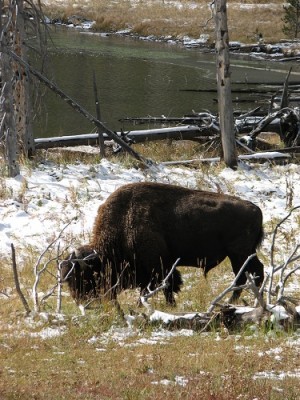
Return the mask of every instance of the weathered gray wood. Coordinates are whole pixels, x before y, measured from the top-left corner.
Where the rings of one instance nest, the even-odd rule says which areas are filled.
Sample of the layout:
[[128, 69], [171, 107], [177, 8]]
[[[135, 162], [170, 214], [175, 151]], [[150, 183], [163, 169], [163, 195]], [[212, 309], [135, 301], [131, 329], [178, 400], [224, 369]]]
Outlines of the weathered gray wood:
[[[96, 109], [96, 116], [98, 120], [101, 120], [100, 104], [99, 102], [97, 86], [96, 79], [95, 70], [93, 73], [93, 81], [94, 93]], [[99, 143], [100, 152], [100, 156], [105, 157], [105, 147], [103, 133], [101, 129], [97, 127]]]
[[27, 314], [29, 314], [31, 311], [27, 301], [22, 291], [20, 286], [18, 274], [16, 261], [15, 250], [13, 243], [11, 243], [12, 257], [12, 266], [14, 279], [16, 290], [25, 309]]
[[[287, 160], [291, 158], [290, 153], [284, 154], [279, 151], [277, 152], [271, 151], [269, 152], [262, 152], [251, 154], [239, 155], [237, 160], [257, 161], [255, 162], [270, 160], [274, 161], [274, 162], [283, 160]], [[186, 160], [176, 161], [172, 161], [162, 162], [163, 165], [185, 165], [194, 164], [209, 163], [220, 162], [222, 158], [218, 157], [212, 157], [210, 158], [203, 158]]]
[[[13, 68], [15, 75], [14, 100], [15, 100], [16, 126], [19, 145], [20, 143], [20, 149], [25, 156], [26, 157], [32, 157], [35, 151], [33, 134], [31, 110], [32, 110], [30, 99], [29, 77], [26, 69], [17, 63], [13, 61]], [[25, 36], [24, 15], [24, 0], [16, 0], [16, 6], [14, 11], [15, 15], [16, 25], [13, 32], [14, 40], [13, 48], [15, 53], [25, 60], [27, 59], [26, 49], [24, 45]]]
[[230, 76], [229, 42], [227, 22], [227, 4], [226, 0], [215, 0], [215, 13], [216, 35], [216, 58], [217, 76], [218, 98], [220, 120], [221, 136], [224, 160], [226, 165], [232, 168], [236, 167], [237, 163], [237, 158], [235, 140], [235, 130], [233, 116], [233, 111], [231, 91]]
[[207, 112], [202, 112], [204, 113], [198, 113], [194, 115], [188, 115], [181, 117], [167, 117], [163, 116], [157, 117], [148, 116], [144, 117], [127, 117], [119, 119], [120, 122], [132, 122], [135, 124], [158, 123], [156, 124], [172, 123], [191, 124], [202, 123], [204, 119], [210, 119], [214, 116], [213, 115]]
[[0, 3], [0, 55], [2, 95], [1, 103], [2, 107], [2, 123], [1, 121], [2, 130], [1, 134], [3, 134], [5, 138], [5, 158], [9, 177], [14, 177], [20, 173], [20, 170], [18, 162], [18, 151], [16, 127], [13, 96], [13, 71], [10, 58], [8, 56], [4, 51], [7, 48], [12, 45], [12, 36], [8, 33], [13, 19], [12, 12], [10, 8], [6, 24], [3, 24], [3, 0]]
[[[186, 140], [194, 138], [201, 135], [201, 131], [199, 127], [195, 126], [181, 126], [183, 127], [164, 128], [160, 129], [138, 130], [129, 132], [127, 137], [137, 143], [153, 140], [162, 140], [172, 138], [170, 139], [179, 140], [184, 139]], [[98, 145], [98, 133], [94, 133], [92, 134], [84, 134], [78, 135], [47, 138], [41, 138], [35, 139], [35, 144], [37, 149], [46, 149], [56, 147], [87, 145]], [[103, 135], [105, 140], [111, 139], [105, 132]], [[120, 131], [115, 135], [121, 136]]]
[[289, 106], [288, 102], [289, 104], [288, 93], [289, 79], [291, 72], [292, 68], [291, 66], [286, 77], [284, 84], [283, 91], [281, 99], [280, 106], [281, 109]]

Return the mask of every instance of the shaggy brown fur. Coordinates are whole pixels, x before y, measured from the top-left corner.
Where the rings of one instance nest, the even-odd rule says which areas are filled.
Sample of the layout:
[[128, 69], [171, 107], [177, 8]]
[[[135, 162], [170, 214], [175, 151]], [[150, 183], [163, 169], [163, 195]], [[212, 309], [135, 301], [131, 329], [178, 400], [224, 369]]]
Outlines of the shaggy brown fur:
[[61, 263], [61, 277], [62, 281], [67, 283], [72, 297], [78, 302], [92, 298], [99, 297], [101, 288], [101, 264], [99, 256], [95, 252], [90, 245], [85, 245], [78, 248], [70, 254], [68, 258]]
[[[232, 196], [156, 183], [134, 183], [123, 186], [113, 193], [99, 209], [95, 222], [91, 247], [97, 251], [101, 260], [102, 274], [106, 278], [101, 280], [101, 285], [107, 290], [111, 288], [118, 282], [117, 289], [113, 290], [112, 297], [116, 296], [117, 291], [131, 287], [139, 287], [144, 291], [151, 281], [151, 287], [161, 282], [177, 258], [180, 258], [180, 266], [203, 267], [206, 273], [228, 256], [232, 265], [233, 272], [237, 274], [240, 268], [249, 255], [254, 254], [263, 237], [262, 220], [262, 212], [257, 206], [250, 202]], [[245, 270], [259, 277], [256, 281], [259, 286], [264, 278], [263, 265], [255, 255], [248, 264]], [[170, 303], [174, 303], [173, 292], [178, 292], [182, 283], [179, 271], [176, 270], [169, 286], [165, 291], [166, 300]], [[246, 281], [245, 273], [242, 273], [236, 284], [241, 285]], [[240, 292], [235, 292], [233, 300], [239, 297]]]

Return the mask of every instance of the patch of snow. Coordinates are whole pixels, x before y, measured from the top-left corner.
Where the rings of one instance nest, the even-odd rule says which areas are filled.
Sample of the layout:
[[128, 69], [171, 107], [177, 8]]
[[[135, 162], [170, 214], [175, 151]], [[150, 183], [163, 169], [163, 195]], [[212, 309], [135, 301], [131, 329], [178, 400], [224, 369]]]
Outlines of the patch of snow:
[[[112, 192], [125, 183], [150, 180], [167, 183], [173, 183], [192, 188], [197, 187], [203, 178], [200, 171], [183, 168], [158, 165], [157, 172], [128, 169], [103, 159], [98, 165], [91, 167], [81, 164], [71, 165], [63, 167], [48, 163], [44, 163], [31, 171], [23, 168], [19, 177], [5, 179], [4, 185], [13, 196], [9, 199], [0, 200], [0, 258], [10, 252], [10, 243], [17, 243], [17, 256], [20, 256], [22, 247], [30, 246], [41, 252], [55, 238], [66, 223], [74, 219], [65, 234], [69, 236], [89, 235], [99, 206]], [[251, 201], [260, 206], [263, 212], [265, 223], [275, 218], [280, 218], [286, 215], [288, 210], [287, 198], [288, 194], [287, 176], [294, 192], [292, 200], [294, 205], [300, 204], [300, 173], [299, 166], [293, 165], [271, 167], [269, 163], [265, 164], [251, 168], [241, 164], [236, 172], [224, 167], [214, 178], [204, 179], [204, 188], [215, 191], [218, 187], [225, 193], [234, 194]], [[294, 226], [299, 232], [299, 224]]]
[[189, 313], [180, 315], [176, 315], [163, 312], [156, 310], [151, 314], [150, 319], [151, 322], [157, 321], [160, 321], [166, 324], [172, 321], [178, 320], [179, 318], [192, 319], [198, 314], [196, 313]]
[[284, 372], [266, 371], [258, 372], [253, 375], [253, 379], [255, 380], [260, 379], [265, 379], [282, 380], [288, 378], [300, 378], [300, 369], [295, 369], [297, 370]]
[[146, 344], [148, 345], [167, 344], [170, 339], [175, 337], [186, 336], [193, 336], [195, 332], [192, 330], [184, 329], [173, 331], [162, 329], [152, 331], [150, 337], [145, 337], [145, 334], [142, 338], [140, 331], [129, 328], [123, 328], [113, 327], [108, 331], [104, 333], [99, 336], [94, 336], [88, 339], [88, 343], [92, 345], [98, 345], [100, 342], [103, 347], [99, 348], [97, 347], [98, 351], [105, 351], [105, 346], [112, 342], [117, 344], [122, 347], [135, 347]]
[[238, 307], [235, 312], [235, 314], [242, 314], [250, 312], [254, 310], [254, 308], [252, 307], [245, 306], [243, 307]]
[[270, 319], [274, 321], [279, 321], [285, 319], [287, 319], [289, 316], [284, 307], [279, 305], [273, 306], [275, 305], [268, 304], [267, 306], [267, 310], [271, 312], [273, 317], [273, 318]]
[[38, 332], [31, 332], [29, 335], [32, 337], [39, 337], [42, 339], [49, 339], [51, 338], [60, 336], [66, 333], [66, 328], [64, 327], [59, 327], [55, 328], [51, 327], [47, 327]]
[[189, 380], [181, 376], [175, 376], [175, 377], [174, 381], [166, 379], [163, 379], [159, 381], [155, 381], [151, 382], [151, 384], [156, 385], [163, 385], [167, 386], [172, 385], [176, 385], [185, 387], [188, 384]]

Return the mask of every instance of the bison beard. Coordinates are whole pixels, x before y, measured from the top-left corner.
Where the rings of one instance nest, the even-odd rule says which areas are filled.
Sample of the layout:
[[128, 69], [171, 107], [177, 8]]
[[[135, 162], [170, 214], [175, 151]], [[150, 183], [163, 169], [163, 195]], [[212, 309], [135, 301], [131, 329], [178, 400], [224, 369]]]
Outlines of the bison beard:
[[[91, 254], [95, 249], [99, 257], [94, 258], [84, 270], [77, 261], [68, 281], [73, 297], [78, 299], [84, 296], [110, 291], [111, 298], [116, 298], [117, 292], [126, 288], [140, 287], [142, 291], [146, 290], [149, 284], [152, 289], [163, 280], [177, 258], [180, 258], [180, 266], [202, 267], [206, 273], [217, 265], [228, 256], [231, 262], [233, 271], [236, 275], [249, 255], [254, 254], [263, 237], [261, 210], [252, 203], [232, 196], [169, 185], [149, 182], [124, 185], [109, 196], [105, 203], [99, 207], [94, 226], [93, 239], [90, 245], [80, 248], [82, 253]], [[166, 301], [171, 304], [175, 304], [174, 293], [179, 293], [182, 282], [180, 272], [176, 269], [170, 280], [169, 285], [164, 291]], [[256, 285], [260, 285], [264, 279], [263, 265], [256, 256], [249, 261], [244, 271], [256, 275]], [[246, 281], [246, 274], [242, 273], [236, 285], [243, 285]], [[236, 301], [240, 295], [241, 290], [234, 292], [231, 300]]]

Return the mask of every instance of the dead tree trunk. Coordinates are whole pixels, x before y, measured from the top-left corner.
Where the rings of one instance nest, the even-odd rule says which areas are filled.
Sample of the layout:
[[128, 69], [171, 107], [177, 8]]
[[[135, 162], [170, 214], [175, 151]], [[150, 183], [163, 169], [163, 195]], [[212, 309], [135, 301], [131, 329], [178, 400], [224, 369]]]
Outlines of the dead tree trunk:
[[[99, 102], [97, 86], [95, 71], [94, 70], [93, 77], [93, 81], [94, 93], [96, 109], [96, 114], [97, 120], [101, 121], [100, 103]], [[100, 155], [101, 157], [105, 158], [105, 149], [104, 138], [102, 130], [98, 127], [97, 127], [99, 143]]]
[[[15, 76], [15, 82], [14, 97], [15, 103], [16, 125], [17, 132], [20, 149], [26, 158], [32, 157], [35, 152], [35, 145], [31, 120], [31, 109], [29, 89], [29, 75], [25, 68], [17, 63], [16, 61], [13, 61], [13, 68]], [[16, 0], [15, 17], [15, 25], [13, 35], [15, 36], [13, 50], [18, 56], [25, 60], [27, 60], [26, 50], [24, 44], [25, 33], [23, 0]]]
[[3, 51], [11, 45], [13, 39], [11, 31], [9, 27], [12, 23], [13, 19], [13, 11], [11, 6], [4, 16], [4, 2], [0, 0], [0, 49], [1, 83], [1, 109], [2, 111], [0, 129], [1, 127], [0, 138], [2, 138], [4, 143], [4, 155], [8, 171], [8, 176], [13, 177], [19, 174], [20, 171], [18, 161], [18, 148], [16, 127], [14, 107], [13, 96], [13, 73], [11, 60], [7, 53]]
[[227, 24], [226, 0], [215, 0], [214, 5], [215, 3], [216, 45], [216, 56], [217, 78], [219, 112], [219, 114], [223, 155], [226, 165], [232, 168], [236, 167], [237, 163], [236, 147], [235, 142], [235, 132], [233, 114], [232, 99], [231, 95], [230, 72], [229, 47], [229, 40]]

